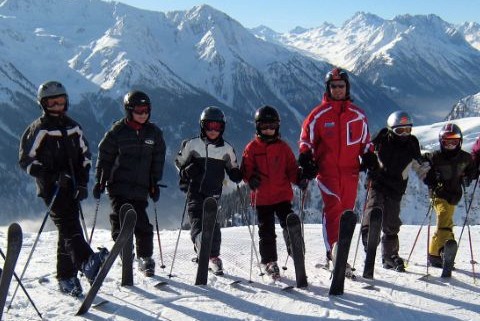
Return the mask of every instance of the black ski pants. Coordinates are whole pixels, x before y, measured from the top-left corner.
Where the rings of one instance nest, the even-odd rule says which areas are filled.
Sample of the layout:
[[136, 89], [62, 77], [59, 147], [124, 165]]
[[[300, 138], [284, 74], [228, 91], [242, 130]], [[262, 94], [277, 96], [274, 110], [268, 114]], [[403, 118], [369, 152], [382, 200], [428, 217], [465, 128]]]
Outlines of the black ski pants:
[[362, 242], [366, 251], [371, 210], [375, 207], [381, 208], [382, 212], [382, 235], [381, 239], [382, 247], [382, 258], [389, 258], [393, 255], [398, 255], [399, 245], [398, 233], [402, 224], [400, 217], [400, 207], [401, 201], [388, 195], [377, 189], [371, 189], [368, 196], [366, 208], [362, 222], [362, 226], [361, 230], [362, 234]]
[[291, 203], [287, 201], [271, 205], [257, 205], [256, 208], [258, 219], [259, 248], [261, 259], [261, 263], [264, 264], [278, 260], [276, 243], [275, 222], [275, 213], [279, 222], [279, 223], [283, 230], [283, 236], [288, 250], [290, 248], [290, 244], [288, 234], [286, 227], [286, 218], [288, 214], [292, 213], [292, 207]]
[[134, 229], [136, 253], [137, 257], [151, 257], [153, 254], [153, 227], [149, 220], [146, 210], [148, 204], [148, 200], [136, 200], [130, 199], [120, 196], [114, 196], [110, 195], [111, 205], [113, 211], [110, 215], [111, 230], [111, 234], [114, 241], [116, 240], [120, 232], [120, 219], [119, 215], [121, 206], [127, 203], [131, 204], [136, 212], [137, 216], [135, 231]]
[[[199, 244], [201, 241], [202, 224], [203, 210], [203, 203], [207, 196], [200, 193], [194, 192], [189, 192], [187, 199], [187, 206], [189, 218], [191, 229], [190, 228], [191, 239], [194, 244]], [[212, 244], [210, 253], [210, 257], [216, 257], [220, 255], [221, 237], [220, 223], [217, 220], [215, 223], [213, 234]], [[194, 247], [196, 252], [196, 245], [195, 247]]]
[[[77, 273], [80, 268], [82, 263], [88, 259], [93, 252], [85, 239], [79, 218], [79, 202], [73, 198], [73, 188], [61, 188], [53, 203], [50, 213], [51, 218], [58, 230], [57, 255], [57, 279], [63, 279], [77, 276]], [[47, 206], [49, 206], [54, 195], [44, 200]]]

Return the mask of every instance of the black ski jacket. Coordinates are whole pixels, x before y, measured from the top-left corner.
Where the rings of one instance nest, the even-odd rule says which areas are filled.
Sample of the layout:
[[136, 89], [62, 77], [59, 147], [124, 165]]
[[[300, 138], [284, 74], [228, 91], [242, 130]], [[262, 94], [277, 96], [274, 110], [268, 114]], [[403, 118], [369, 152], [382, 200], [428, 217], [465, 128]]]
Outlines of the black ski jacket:
[[128, 199], [139, 200], [148, 200], [149, 189], [155, 184], [162, 179], [166, 148], [162, 131], [153, 123], [147, 122], [137, 131], [126, 124], [125, 118], [114, 123], [110, 130], [106, 133], [99, 145], [99, 153], [96, 165], [96, 179], [98, 183], [102, 180], [106, 183], [109, 194], [113, 196], [121, 196]]
[[91, 165], [91, 155], [89, 150], [88, 143], [79, 124], [65, 115], [56, 117], [51, 116], [44, 114], [30, 124], [23, 134], [21, 140], [19, 151], [19, 163], [22, 169], [36, 178], [37, 190], [38, 196], [47, 199], [51, 197], [55, 189], [55, 185], [60, 173], [64, 172], [74, 176], [76, 184], [86, 187], [89, 179], [89, 172]]

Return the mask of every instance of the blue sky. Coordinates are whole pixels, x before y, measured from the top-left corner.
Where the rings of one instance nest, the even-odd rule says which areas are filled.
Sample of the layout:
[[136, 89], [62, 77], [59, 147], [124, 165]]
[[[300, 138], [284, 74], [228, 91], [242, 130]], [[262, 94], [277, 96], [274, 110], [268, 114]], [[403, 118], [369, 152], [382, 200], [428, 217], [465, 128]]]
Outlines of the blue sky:
[[285, 32], [299, 26], [308, 28], [320, 26], [324, 22], [329, 22], [339, 26], [356, 12], [361, 11], [375, 14], [385, 19], [391, 19], [397, 15], [406, 14], [428, 14], [432, 13], [437, 15], [447, 22], [458, 24], [468, 21], [480, 22], [480, 0], [349, 0], [297, 0], [293, 1], [271, 0], [205, 0], [201, 1], [191, 0], [118, 0], [122, 2], [140, 8], [164, 12], [168, 11], [189, 9], [196, 5], [207, 4], [227, 14], [249, 29], [263, 24], [279, 32]]

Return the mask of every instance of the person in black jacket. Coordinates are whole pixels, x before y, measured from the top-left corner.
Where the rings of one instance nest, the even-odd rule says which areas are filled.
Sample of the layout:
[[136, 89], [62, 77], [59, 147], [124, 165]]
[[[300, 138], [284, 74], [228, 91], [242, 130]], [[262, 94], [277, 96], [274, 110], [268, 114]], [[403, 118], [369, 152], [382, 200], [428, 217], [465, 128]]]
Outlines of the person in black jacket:
[[166, 148], [162, 131], [154, 124], [150, 122], [151, 106], [150, 98], [142, 91], [131, 91], [124, 96], [124, 106], [126, 114], [125, 118], [115, 122], [99, 144], [99, 153], [96, 168], [96, 183], [93, 189], [93, 194], [96, 199], [100, 198], [101, 193], [107, 188], [113, 211], [110, 216], [112, 239], [116, 240], [120, 231], [119, 210], [123, 204], [128, 203], [133, 206], [137, 214], [137, 219], [134, 233], [136, 241], [136, 253], [138, 258], [139, 270], [149, 277], [154, 275], [155, 267], [155, 262], [152, 258], [153, 250], [153, 227], [149, 221], [146, 209], [148, 205], [148, 195], [155, 202], [159, 201], [160, 193], [158, 182], [162, 179]]
[[38, 102], [43, 110], [43, 115], [31, 123], [22, 136], [19, 152], [19, 164], [24, 171], [36, 178], [37, 193], [51, 209], [49, 214], [58, 230], [57, 263], [57, 276], [60, 291], [75, 296], [82, 296], [82, 288], [77, 274], [80, 269], [92, 283], [95, 278], [101, 265], [108, 253], [105, 248], [95, 254], [86, 241], [79, 220], [80, 201], [84, 200], [88, 195], [87, 186], [91, 164], [90, 155], [87, 141], [79, 124], [66, 115], [69, 103], [68, 97], [65, 87], [57, 81], [48, 81], [39, 86], [37, 97]]
[[453, 217], [455, 209], [463, 194], [462, 187], [468, 187], [473, 179], [477, 177], [477, 168], [471, 156], [468, 152], [462, 150], [463, 135], [460, 128], [456, 124], [450, 123], [446, 123], [442, 128], [439, 133], [440, 150], [425, 155], [425, 158], [431, 163], [431, 168], [423, 182], [428, 185], [432, 200], [432, 205], [437, 215], [436, 231], [431, 238], [428, 254], [428, 259], [430, 264], [435, 267], [443, 267], [443, 259], [442, 259], [444, 243], [448, 240], [454, 240], [453, 225]]
[[368, 194], [365, 212], [362, 222], [362, 241], [366, 252], [371, 211], [375, 208], [380, 208], [382, 212], [382, 235], [381, 239], [382, 249], [382, 262], [384, 268], [400, 271], [405, 270], [403, 259], [398, 256], [399, 242], [398, 234], [402, 223], [400, 217], [400, 204], [406, 189], [410, 168], [414, 169], [422, 180], [429, 169], [429, 165], [421, 159], [420, 147], [417, 138], [411, 134], [413, 123], [408, 113], [401, 111], [396, 111], [387, 118], [387, 127], [383, 129], [371, 140], [380, 165], [377, 170], [368, 173]]
[[[200, 136], [183, 141], [179, 152], [175, 160], [175, 164], [180, 173], [180, 189], [187, 193], [188, 212], [191, 226], [191, 238], [196, 250], [200, 246], [201, 240], [203, 205], [204, 200], [208, 197], [220, 198], [222, 191], [222, 187], [226, 172], [233, 182], [238, 183], [242, 181], [242, 174], [238, 166], [235, 152], [232, 146], [222, 138], [225, 127], [225, 115], [218, 107], [211, 106], [204, 109], [200, 118]], [[214, 273], [219, 275], [223, 273], [223, 264], [220, 258], [221, 233], [218, 220], [215, 225], [210, 255], [209, 267]]]

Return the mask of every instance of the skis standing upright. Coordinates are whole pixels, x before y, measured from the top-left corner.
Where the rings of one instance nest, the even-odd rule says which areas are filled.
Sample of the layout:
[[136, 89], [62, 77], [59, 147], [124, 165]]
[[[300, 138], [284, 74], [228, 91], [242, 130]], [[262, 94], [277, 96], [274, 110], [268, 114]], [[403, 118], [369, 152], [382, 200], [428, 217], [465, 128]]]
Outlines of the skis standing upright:
[[382, 222], [382, 212], [381, 208], [375, 207], [370, 213], [370, 219], [368, 233], [368, 237], [366, 253], [366, 257], [364, 267], [363, 277], [369, 279], [373, 279], [374, 273], [374, 267], [377, 249], [379, 242], [380, 235]]
[[307, 277], [305, 269], [305, 257], [304, 255], [305, 251], [304, 240], [302, 236], [302, 229], [300, 220], [298, 216], [294, 213], [290, 213], [286, 219], [287, 229], [289, 237], [291, 254], [293, 259], [295, 270], [297, 288], [308, 287]]
[[120, 232], [108, 256], [103, 264], [100, 269], [93, 283], [82, 304], [77, 313], [77, 315], [83, 315], [88, 311], [92, 304], [95, 297], [103, 283], [104, 280], [112, 266], [115, 260], [123, 248], [126, 243], [132, 236], [136, 223], [136, 213], [133, 209], [129, 209], [125, 214], [124, 223], [121, 228]]
[[331, 286], [329, 292], [330, 295], [340, 295], [344, 293], [344, 289], [345, 273], [348, 256], [351, 242], [357, 219], [356, 214], [352, 211], [347, 210], [341, 215], [340, 221], [339, 238], [337, 244], [337, 248], [333, 273], [332, 278]]
[[215, 226], [217, 214], [217, 203], [216, 199], [212, 197], [209, 197], [204, 200], [203, 206], [202, 225], [202, 231], [197, 237], [197, 243], [196, 245], [198, 257], [198, 264], [195, 285], [206, 285], [208, 277], [208, 268], [211, 248], [213, 237], [213, 233]]
[[[133, 286], [133, 234], [127, 241], [124, 246], [121, 252], [122, 268], [122, 275], [121, 286]], [[130, 210], [134, 210], [133, 205], [126, 203], [121, 206], [119, 213], [119, 217], [121, 226], [122, 228], [125, 223], [126, 213]]]
[[0, 282], [0, 320], [2, 316], [5, 304], [8, 293], [8, 291], [14, 271], [19, 254], [22, 247], [23, 237], [22, 229], [19, 224], [14, 223], [9, 226], [8, 230], [7, 241], [7, 251], [5, 261], [1, 275]]

